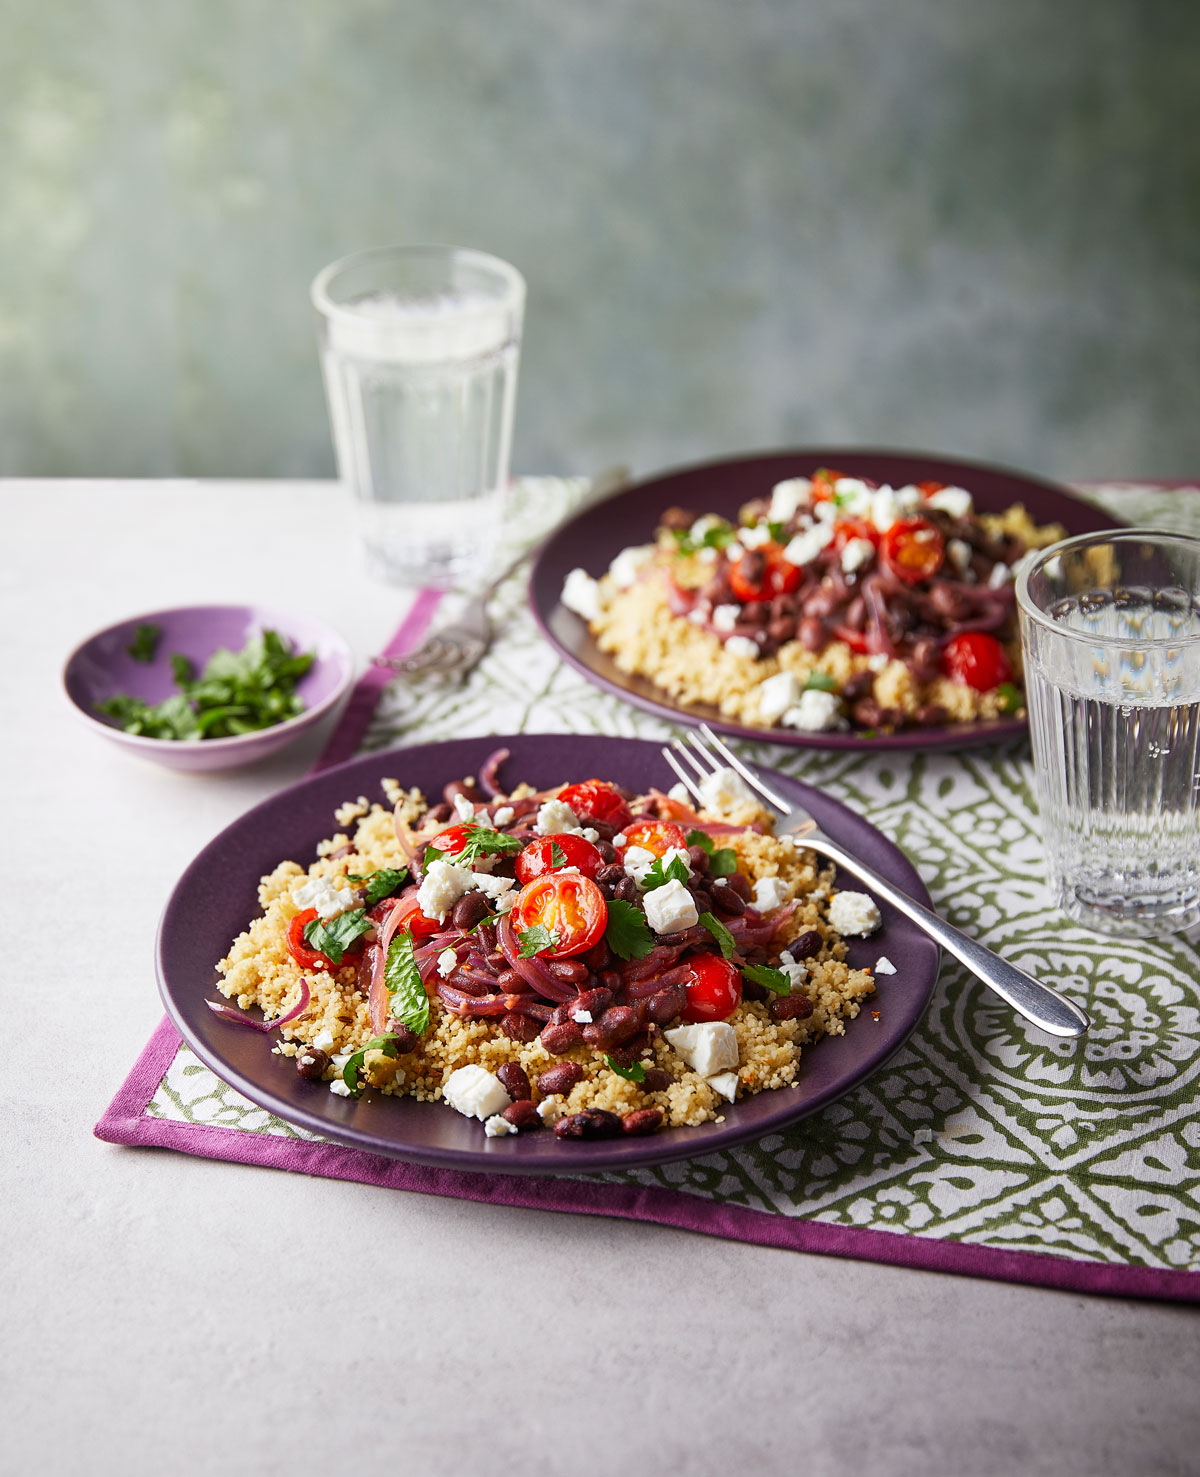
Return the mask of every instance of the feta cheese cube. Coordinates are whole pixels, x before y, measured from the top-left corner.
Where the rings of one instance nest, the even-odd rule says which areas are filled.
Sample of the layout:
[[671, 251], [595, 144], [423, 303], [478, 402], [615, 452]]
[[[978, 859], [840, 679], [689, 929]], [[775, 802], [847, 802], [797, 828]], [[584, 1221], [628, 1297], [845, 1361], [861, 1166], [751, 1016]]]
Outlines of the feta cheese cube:
[[924, 495], [919, 488], [914, 485], [910, 484], [898, 489], [894, 495], [898, 506], [904, 514], [910, 513], [922, 505], [925, 500]]
[[926, 501], [926, 506], [944, 511], [954, 517], [964, 517], [973, 511], [973, 500], [971, 494], [964, 489], [956, 486], [949, 486], [941, 489], [929, 495]]
[[787, 523], [799, 509], [807, 507], [811, 501], [812, 481], [806, 477], [799, 477], [778, 482], [772, 489], [769, 511], [769, 521]]
[[739, 528], [738, 538], [744, 547], [748, 549], [754, 549], [759, 548], [771, 541], [771, 532], [766, 523], [759, 523], [752, 526]]
[[757, 660], [759, 653], [759, 648], [757, 642], [749, 637], [735, 635], [729, 637], [725, 643], [725, 650], [736, 657], [748, 660]]
[[673, 880], [645, 894], [644, 903], [647, 921], [655, 933], [662, 935], [680, 932], [696, 925], [698, 921], [698, 912], [695, 900], [685, 884], [677, 880]]
[[664, 1032], [665, 1039], [682, 1059], [701, 1076], [708, 1077], [737, 1067], [739, 1059], [737, 1036], [729, 1022], [702, 1022], [669, 1029]]
[[[796, 566], [802, 566], [811, 562], [833, 541], [834, 529], [831, 521], [821, 521], [805, 531], [794, 536], [783, 551], [783, 557], [790, 563]], [[821, 508], [831, 505], [822, 503]]]
[[693, 872], [688, 851], [682, 848], [671, 846], [663, 853], [661, 859], [664, 873], [671, 862], [676, 861], [681, 863], [690, 877]]
[[897, 973], [896, 967], [892, 963], [886, 956], [881, 956], [876, 962], [874, 969], [875, 974], [892, 975]]
[[882, 921], [880, 911], [872, 898], [864, 893], [853, 891], [839, 891], [829, 905], [829, 923], [842, 936], [866, 936], [879, 927]]
[[788, 709], [782, 717], [782, 725], [806, 732], [818, 732], [834, 730], [845, 726], [840, 697], [835, 693], [821, 689], [810, 689], [802, 692], [798, 703]]
[[574, 812], [567, 804], [556, 799], [551, 799], [543, 802], [539, 809], [534, 829], [537, 835], [561, 834], [581, 831], [581, 827]]
[[499, 1114], [495, 1114], [485, 1120], [484, 1127], [485, 1136], [496, 1137], [517, 1133], [517, 1127]]
[[715, 630], [722, 633], [728, 633], [732, 631], [737, 623], [740, 613], [740, 607], [735, 604], [718, 605], [713, 611], [711, 624]]
[[467, 869], [443, 860], [434, 860], [425, 871], [424, 877], [417, 894], [418, 906], [427, 918], [442, 922], [459, 899], [476, 884], [478, 875]]
[[863, 538], [851, 538], [842, 549], [841, 562], [843, 571], [849, 573], [854, 572], [873, 559], [875, 554], [875, 547], [871, 540]]
[[471, 801], [464, 795], [460, 793], [454, 796], [453, 805], [458, 821], [465, 823], [473, 822], [476, 817], [475, 807]]
[[698, 782], [702, 805], [705, 809], [720, 812], [731, 811], [754, 799], [738, 773], [730, 767], [721, 767]]
[[443, 978], [448, 978], [457, 967], [458, 961], [457, 954], [454, 948], [448, 947], [437, 956], [437, 967], [439, 975]]
[[569, 572], [564, 582], [560, 598], [562, 605], [589, 622], [599, 619], [603, 611], [604, 601], [598, 582], [581, 568], [575, 568]]
[[870, 512], [874, 501], [875, 490], [860, 479], [844, 477], [838, 479], [834, 485], [834, 492], [837, 498], [838, 513], [853, 516], [860, 516]]
[[799, 701], [801, 688], [794, 674], [785, 670], [777, 673], [760, 683], [758, 687], [760, 720], [766, 724], [773, 724], [791, 707]]
[[509, 806], [501, 806], [495, 811], [492, 824], [495, 828], [499, 829], [511, 824], [514, 818], [515, 814], [513, 807]]
[[723, 1073], [713, 1074], [707, 1078], [708, 1085], [714, 1089], [717, 1093], [731, 1102], [735, 1100], [739, 1080], [736, 1071], [728, 1071]]
[[641, 569], [654, 552], [652, 544], [629, 547], [621, 551], [611, 562], [608, 571], [613, 583], [620, 589], [628, 589], [637, 582]]
[[305, 883], [292, 892], [292, 900], [302, 911], [313, 907], [322, 921], [327, 921], [357, 905], [356, 896], [352, 888], [338, 888], [328, 876], [309, 878]]
[[495, 1075], [475, 1063], [460, 1068], [453, 1072], [443, 1086], [443, 1098], [447, 1104], [465, 1116], [483, 1120], [500, 1113], [511, 1104], [511, 1098]]
[[335, 1046], [335, 1040], [333, 1032], [326, 1026], [318, 1033], [313, 1042], [313, 1047], [328, 1053], [332, 1053]]
[[791, 893], [786, 883], [776, 876], [768, 876], [757, 879], [754, 887], [753, 904], [761, 913], [770, 912], [783, 906], [790, 900]]

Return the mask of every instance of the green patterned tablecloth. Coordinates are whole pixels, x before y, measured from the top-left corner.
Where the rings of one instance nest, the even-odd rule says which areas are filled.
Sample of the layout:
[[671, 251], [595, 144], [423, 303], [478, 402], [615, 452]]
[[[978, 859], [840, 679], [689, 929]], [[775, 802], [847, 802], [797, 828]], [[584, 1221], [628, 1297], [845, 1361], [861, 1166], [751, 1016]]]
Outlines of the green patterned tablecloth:
[[[960, 754], [839, 753], [761, 745], [752, 757], [819, 787], [863, 814], [908, 852], [944, 915], [1019, 965], [1075, 995], [1092, 1010], [1095, 1026], [1082, 1043], [1056, 1042], [1029, 1028], [952, 961], [944, 965], [929, 1014], [901, 1053], [871, 1081], [793, 1129], [725, 1153], [604, 1179], [670, 1188], [780, 1215], [1118, 1264], [1167, 1269], [1200, 1269], [1200, 947], [1181, 936], [1159, 942], [1100, 937], [1065, 921], [1048, 903], [1027, 746], [1024, 742]], [[595, 732], [660, 739], [677, 730], [600, 692], [543, 645], [525, 606], [520, 576], [503, 588], [493, 608], [503, 635], [464, 685], [395, 684], [384, 697], [368, 737], [368, 750], [490, 732]], [[183, 1048], [147, 1110], [157, 1116], [271, 1134], [300, 1135], [222, 1084]], [[1200, 490], [1111, 485], [1086, 489], [1088, 495], [1126, 521], [1200, 533]], [[518, 485], [512, 528], [515, 539], [546, 522], [582, 490], [580, 483], [530, 478]]]

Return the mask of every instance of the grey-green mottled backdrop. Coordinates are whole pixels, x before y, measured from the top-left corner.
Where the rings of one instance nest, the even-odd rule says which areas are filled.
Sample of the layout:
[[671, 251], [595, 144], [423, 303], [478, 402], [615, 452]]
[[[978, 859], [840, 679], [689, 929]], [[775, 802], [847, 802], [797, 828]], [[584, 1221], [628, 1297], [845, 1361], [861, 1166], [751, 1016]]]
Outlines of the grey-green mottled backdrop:
[[922, 446], [993, 457], [1062, 476], [1195, 473], [1200, 466], [1200, 126], [1200, 7], [1180, 0], [1005, 0], [591, 0], [0, 0], [0, 473], [326, 475], [333, 465], [307, 298], [308, 281], [323, 263], [353, 248], [395, 241], [448, 240], [498, 252], [525, 271], [530, 290], [514, 464], [518, 470], [586, 471], [620, 458], [642, 471], [719, 453], [815, 440]]

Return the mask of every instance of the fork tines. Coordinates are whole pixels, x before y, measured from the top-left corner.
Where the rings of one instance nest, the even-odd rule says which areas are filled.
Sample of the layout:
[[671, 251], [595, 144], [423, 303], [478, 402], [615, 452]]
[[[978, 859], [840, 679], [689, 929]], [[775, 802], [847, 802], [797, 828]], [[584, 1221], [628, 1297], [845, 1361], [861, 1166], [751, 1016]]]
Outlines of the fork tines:
[[[671, 747], [662, 749], [663, 756], [693, 798], [702, 803], [703, 797], [700, 785], [713, 774], [726, 767], [731, 767], [768, 803], [785, 814], [790, 808], [789, 802], [772, 790], [760, 776], [740, 759], [706, 724], [702, 723], [700, 729], [701, 738], [694, 731], [688, 734], [691, 749], [678, 738], [672, 741]], [[686, 772], [676, 755], [683, 757], [692, 772]], [[708, 767], [704, 767], [698, 762], [697, 755]]]

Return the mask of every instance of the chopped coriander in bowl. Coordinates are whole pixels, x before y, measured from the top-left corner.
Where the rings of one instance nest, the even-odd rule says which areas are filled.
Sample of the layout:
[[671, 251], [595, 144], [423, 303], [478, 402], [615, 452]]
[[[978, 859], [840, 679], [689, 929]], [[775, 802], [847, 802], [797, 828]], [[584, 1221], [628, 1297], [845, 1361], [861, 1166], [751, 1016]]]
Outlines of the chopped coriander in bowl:
[[278, 751], [309, 730], [345, 698], [354, 679], [354, 656], [340, 635], [315, 620], [255, 606], [186, 606], [135, 616], [88, 637], [68, 658], [63, 674], [64, 690], [77, 713], [113, 742], [155, 762], [183, 771], [211, 771], [249, 764]]

